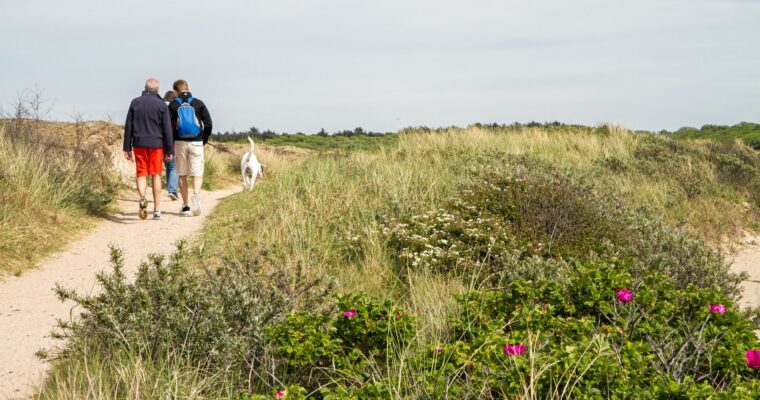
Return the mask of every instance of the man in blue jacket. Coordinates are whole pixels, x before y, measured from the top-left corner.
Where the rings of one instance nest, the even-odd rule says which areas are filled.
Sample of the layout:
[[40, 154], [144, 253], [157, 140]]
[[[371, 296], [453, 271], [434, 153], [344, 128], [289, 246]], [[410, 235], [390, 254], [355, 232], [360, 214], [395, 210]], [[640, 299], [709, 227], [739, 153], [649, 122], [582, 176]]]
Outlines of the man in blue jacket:
[[170, 114], [167, 106], [158, 93], [159, 89], [159, 82], [154, 78], [149, 78], [146, 82], [142, 95], [132, 100], [129, 108], [125, 126], [123, 147], [124, 155], [127, 160], [135, 162], [137, 171], [137, 188], [140, 196], [139, 207], [139, 215], [142, 220], [147, 218], [147, 202], [146, 198], [147, 182], [147, 176], [153, 176], [153, 188], [154, 210], [153, 218], [157, 220], [161, 218], [160, 204], [161, 188], [161, 176], [164, 162], [172, 159], [174, 153]]

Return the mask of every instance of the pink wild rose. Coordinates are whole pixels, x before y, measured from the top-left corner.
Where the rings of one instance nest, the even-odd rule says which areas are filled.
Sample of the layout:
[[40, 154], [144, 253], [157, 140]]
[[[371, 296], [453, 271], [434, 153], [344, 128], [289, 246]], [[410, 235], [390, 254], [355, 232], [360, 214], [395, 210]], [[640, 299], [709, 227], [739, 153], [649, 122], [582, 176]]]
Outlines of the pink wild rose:
[[727, 310], [725, 306], [722, 304], [711, 304], [709, 307], [709, 311], [714, 314], [725, 314]]
[[441, 353], [442, 352], [442, 348], [439, 346], [438, 345], [435, 349], [436, 354], [437, 353]]
[[757, 369], [760, 368], [760, 350], [749, 350], [745, 352], [746, 364], [748, 367]]
[[277, 391], [274, 398], [277, 399], [283, 399], [286, 395], [286, 391], [284, 390], [281, 390]]
[[357, 315], [356, 309], [354, 308], [351, 309], [351, 310], [343, 312], [343, 316], [347, 318], [351, 318]]
[[514, 356], [524, 354], [526, 350], [525, 346], [521, 344], [507, 344], [504, 348], [504, 353], [510, 356]]
[[621, 289], [617, 289], [616, 291], [616, 295], [618, 300], [623, 303], [626, 303], [630, 302], [633, 298], [633, 294], [630, 290], [623, 288]]

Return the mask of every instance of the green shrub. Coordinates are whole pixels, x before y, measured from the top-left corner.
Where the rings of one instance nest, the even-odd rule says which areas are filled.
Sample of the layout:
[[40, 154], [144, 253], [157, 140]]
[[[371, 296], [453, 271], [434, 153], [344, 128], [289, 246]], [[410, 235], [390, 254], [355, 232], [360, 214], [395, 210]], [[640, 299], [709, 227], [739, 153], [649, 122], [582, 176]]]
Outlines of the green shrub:
[[275, 353], [281, 360], [278, 372], [281, 376], [296, 377], [295, 382], [313, 389], [330, 382], [341, 382], [349, 387], [355, 382], [364, 382], [371, 373], [370, 368], [384, 369], [389, 359], [399, 356], [393, 352], [402, 349], [410, 342], [414, 335], [415, 320], [401, 309], [393, 306], [390, 301], [381, 302], [374, 299], [368, 299], [362, 294], [337, 296], [335, 309], [318, 313], [299, 312], [288, 315], [285, 320], [268, 331], [268, 338], [275, 348]]
[[586, 261], [616, 257], [633, 260], [633, 274], [640, 277], [654, 270], [668, 277], [681, 289], [693, 284], [699, 287], [719, 287], [729, 296], [736, 296], [741, 277], [731, 273], [729, 267], [720, 254], [687, 233], [679, 233], [660, 222], [644, 209], [632, 210], [624, 206], [619, 199], [600, 192], [576, 174], [551, 168], [530, 159], [517, 158], [512, 160], [512, 173], [494, 173], [483, 176], [448, 200], [442, 208], [398, 219], [387, 216], [381, 221], [387, 244], [395, 260], [396, 273], [403, 277], [408, 270], [422, 270], [478, 277], [497, 286], [510, 279], [550, 277], [565, 280], [568, 262], [575, 260]]
[[[583, 398], [652, 398], [651, 391], [674, 393], [681, 391], [691, 396], [728, 390], [734, 385], [745, 385], [760, 374], [744, 365], [743, 352], [758, 345], [753, 326], [719, 290], [694, 288], [678, 289], [660, 274], [654, 273], [642, 279], [633, 279], [626, 263], [595, 263], [586, 265], [575, 264], [575, 271], [566, 285], [550, 280], [514, 281], [501, 291], [474, 291], [457, 296], [462, 311], [451, 322], [454, 341], [441, 345], [441, 353], [427, 358], [430, 372], [428, 387], [437, 391], [432, 397], [443, 396], [443, 388], [459, 397], [484, 398], [510, 397], [529, 389], [543, 397], [553, 394]], [[524, 344], [527, 348], [525, 355], [509, 357], [503, 350], [505, 344]], [[619, 288], [630, 288], [635, 296], [629, 304], [616, 299], [615, 292]], [[728, 307], [726, 314], [710, 314], [708, 305], [720, 302]]]
[[218, 269], [198, 271], [188, 268], [184, 246], [180, 242], [177, 252], [168, 258], [154, 255], [141, 265], [132, 284], [123, 273], [123, 260], [119, 249], [112, 249], [113, 273], [99, 273], [97, 279], [102, 289], [98, 295], [86, 296], [58, 287], [57, 292], [62, 301], [72, 300], [82, 309], [82, 313], [72, 321], [61, 322], [62, 336], [70, 339], [59, 356], [77, 358], [94, 351], [107, 353], [117, 349], [126, 349], [131, 353], [148, 359], [159, 360], [176, 355], [198, 367], [207, 368], [212, 371], [226, 371], [231, 373], [231, 379], [246, 379], [247, 371], [260, 365], [266, 357], [265, 328], [280, 321], [293, 309], [312, 310], [320, 306], [330, 287], [319, 279], [307, 280], [296, 274], [280, 269], [268, 274], [261, 272], [262, 265], [269, 260], [256, 259], [230, 263]]
[[[679, 288], [657, 272], [635, 279], [628, 262], [573, 263], [567, 283], [550, 279], [516, 280], [499, 290], [466, 292], [456, 296], [461, 310], [450, 318], [451, 337], [428, 345], [415, 341], [414, 321], [386, 303], [366, 299], [363, 295], [339, 296], [337, 311], [293, 313], [267, 333], [275, 344], [280, 367], [275, 372], [287, 384], [297, 384], [295, 393], [308, 393], [324, 399], [437, 398], [487, 399], [516, 398], [716, 398], [756, 398], [760, 393], [760, 371], [745, 367], [744, 352], [759, 346], [750, 321], [719, 289]], [[630, 289], [633, 298], [626, 303], [616, 296], [617, 289]], [[728, 310], [723, 314], [710, 312], [711, 304], [724, 304]], [[524, 346], [524, 353], [508, 354], [505, 346]], [[406, 361], [401, 371], [393, 368], [402, 357]], [[412, 379], [400, 379], [408, 372]]]

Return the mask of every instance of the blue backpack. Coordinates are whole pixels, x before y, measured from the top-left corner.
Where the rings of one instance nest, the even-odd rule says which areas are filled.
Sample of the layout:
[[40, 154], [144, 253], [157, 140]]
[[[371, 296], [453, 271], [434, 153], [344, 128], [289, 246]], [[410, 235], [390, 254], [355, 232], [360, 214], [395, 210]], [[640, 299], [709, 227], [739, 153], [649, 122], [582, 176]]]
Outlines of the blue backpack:
[[180, 105], [177, 114], [177, 127], [178, 137], [182, 139], [192, 139], [197, 137], [201, 133], [202, 129], [201, 124], [197, 117], [194, 107], [190, 104], [194, 98], [190, 96], [185, 103], [179, 96], [176, 100]]

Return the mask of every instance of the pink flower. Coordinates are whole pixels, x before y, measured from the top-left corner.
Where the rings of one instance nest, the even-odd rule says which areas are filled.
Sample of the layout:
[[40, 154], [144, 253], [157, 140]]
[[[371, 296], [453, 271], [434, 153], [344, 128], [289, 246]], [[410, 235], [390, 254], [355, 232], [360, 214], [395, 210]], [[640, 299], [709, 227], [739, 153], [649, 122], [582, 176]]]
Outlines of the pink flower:
[[351, 309], [351, 310], [343, 312], [343, 316], [347, 318], [351, 318], [357, 315], [356, 309], [354, 308]]
[[746, 364], [748, 367], [757, 369], [760, 368], [760, 350], [749, 350], [745, 352]]
[[442, 352], [442, 348], [439, 346], [438, 345], [435, 349], [436, 354], [437, 353], [441, 353]]
[[623, 303], [627, 303], [631, 301], [634, 297], [633, 293], [629, 290], [624, 288], [620, 289], [616, 289], [616, 295], [618, 300]]
[[277, 391], [274, 398], [277, 399], [283, 399], [286, 395], [286, 391], [284, 390], [281, 390]]
[[722, 304], [711, 304], [709, 307], [709, 311], [715, 314], [719, 313], [720, 314], [725, 314], [727, 310], [725, 306]]
[[526, 349], [524, 345], [520, 344], [507, 344], [504, 348], [504, 353], [510, 356], [514, 356], [524, 354]]

